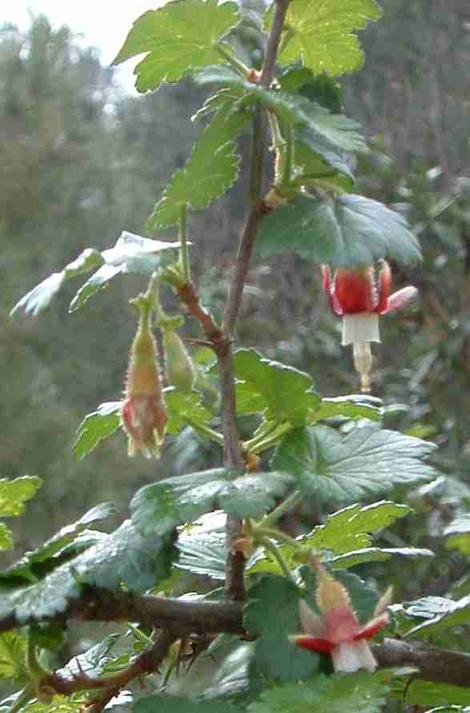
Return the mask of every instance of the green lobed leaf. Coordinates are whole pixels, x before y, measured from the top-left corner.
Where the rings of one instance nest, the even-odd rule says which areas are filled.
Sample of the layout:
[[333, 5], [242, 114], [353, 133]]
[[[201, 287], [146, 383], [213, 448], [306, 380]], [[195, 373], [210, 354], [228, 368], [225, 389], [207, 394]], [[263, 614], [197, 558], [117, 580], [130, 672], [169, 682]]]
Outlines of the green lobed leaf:
[[[385, 501], [381, 501], [365, 507], [356, 504], [330, 515], [324, 525], [317, 526], [311, 533], [297, 538], [298, 542], [308, 549], [326, 551], [329, 556], [328, 563], [334, 569], [346, 569], [366, 562], [387, 560], [394, 556], [413, 557], [434, 556], [430, 550], [414, 548], [390, 548], [372, 547], [372, 533], [389, 526], [397, 519], [406, 516], [411, 510], [407, 506]], [[261, 555], [257, 553], [247, 562], [247, 568], [250, 573], [269, 572], [280, 574], [279, 564], [267, 554]], [[296, 548], [288, 543], [279, 543], [282, 554], [289, 566], [293, 568], [299, 564]]]
[[445, 597], [435, 596], [426, 596], [414, 601], [403, 604], [399, 606], [404, 612], [409, 617], [429, 620], [446, 614], [452, 611], [456, 602]]
[[253, 658], [255, 645], [254, 642], [237, 643], [236, 646], [232, 649], [220, 664], [216, 673], [215, 678], [208, 689], [204, 692], [204, 697], [210, 699], [217, 697], [233, 698], [236, 696], [238, 701], [242, 697], [251, 695], [252, 679], [250, 676], [250, 666]]
[[230, 105], [224, 105], [217, 113], [211, 124], [205, 129], [201, 140], [197, 143], [184, 167], [174, 173], [149, 219], [149, 227], [153, 230], [173, 225], [179, 222], [182, 208], [186, 206], [196, 209], [204, 208], [215, 199], [222, 196], [235, 182], [238, 176], [240, 159], [237, 150], [236, 139], [247, 123], [250, 117], [249, 113], [233, 112]]
[[177, 82], [187, 74], [207, 65], [222, 61], [216, 46], [217, 41], [239, 22], [239, 9], [235, 3], [228, 2], [220, 4], [215, 0], [176, 0], [159, 9], [146, 12], [136, 20], [114, 62], [118, 64], [134, 56], [146, 53], [146, 57], [134, 68], [137, 76], [136, 88], [142, 92], [158, 89], [163, 82]]
[[407, 705], [420, 706], [424, 707], [441, 705], [452, 706], [470, 706], [470, 688], [415, 679], [408, 683], [403, 682], [401, 685], [394, 686], [394, 693], [402, 698]]
[[193, 391], [189, 393], [179, 391], [172, 386], [164, 390], [166, 404], [169, 416], [167, 427], [168, 434], [177, 434], [188, 425], [199, 426], [203, 427], [209, 424], [213, 417], [212, 413], [203, 405], [201, 395], [198, 391]]
[[170, 541], [156, 536], [142, 537], [128, 520], [112, 533], [104, 536], [100, 541], [70, 561], [56, 568], [38, 583], [11, 590], [0, 588], [0, 617], [14, 616], [20, 624], [31, 619], [42, 620], [64, 611], [69, 601], [79, 595], [83, 587], [89, 585], [113, 589], [124, 583], [131, 591], [145, 591], [169, 576], [174, 550]]
[[456, 601], [448, 599], [440, 602], [440, 610], [438, 614], [432, 618], [419, 625], [410, 631], [407, 635], [422, 636], [433, 635], [441, 631], [457, 626], [465, 625], [470, 622], [470, 594]]
[[28, 678], [26, 663], [27, 639], [17, 631], [9, 631], [0, 634], [0, 678], [8, 679], [23, 680]]
[[106, 287], [110, 280], [120, 274], [143, 274], [149, 276], [153, 274], [161, 264], [161, 258], [160, 253], [170, 250], [179, 248], [179, 242], [167, 242], [149, 239], [129, 232], [123, 231], [113, 247], [105, 250], [101, 253], [104, 263], [83, 285], [70, 303], [69, 311], [73, 312], [83, 307], [94, 294]]
[[316, 713], [343, 713], [347, 711], [365, 713], [381, 713], [388, 689], [384, 684], [376, 679], [373, 674], [365, 673], [355, 673], [353, 674], [337, 674], [330, 676], [320, 675], [309, 681], [278, 686], [264, 691], [260, 697], [260, 701], [252, 704], [248, 708], [248, 713]]
[[330, 550], [337, 554], [344, 554], [360, 548], [369, 548], [373, 540], [370, 534], [389, 526], [397, 520], [409, 514], [412, 510], [408, 506], [388, 501], [381, 501], [364, 507], [357, 504], [348, 507], [328, 516], [326, 523], [317, 527], [313, 531], [306, 539], [306, 544], [315, 549]]
[[207, 700], [199, 701], [192, 699], [170, 696], [163, 693], [157, 693], [153, 695], [141, 698], [134, 704], [133, 709], [134, 713], [154, 713], [159, 710], [162, 713], [241, 713], [240, 709], [227, 702], [226, 700], [212, 701]]
[[215, 508], [222, 508], [225, 512], [242, 517], [255, 517], [265, 513], [274, 506], [277, 497], [284, 496], [291, 478], [275, 473], [260, 473], [235, 477], [234, 473], [223, 468], [219, 468], [165, 479], [145, 487], [138, 491], [131, 503], [134, 525], [144, 534], [154, 533], [162, 535], [172, 530], [179, 524], [193, 521], [203, 514]]
[[319, 103], [330, 111], [338, 114], [343, 112], [342, 90], [341, 85], [337, 80], [325, 74], [315, 74], [310, 68], [297, 64], [287, 68], [278, 79], [280, 88], [283, 92], [300, 94], [315, 102]]
[[310, 132], [305, 131], [295, 132], [294, 143], [294, 175], [295, 183], [299, 186], [309, 186], [344, 191], [351, 191], [355, 181], [354, 177], [349, 167], [346, 157], [325, 147], [320, 143], [314, 140], [309, 140]]
[[305, 422], [308, 412], [317, 408], [320, 404], [321, 398], [314, 390], [314, 383], [309, 375], [294, 368], [280, 363], [263, 358], [259, 353], [252, 349], [238, 349], [235, 354], [235, 373], [237, 381], [237, 405], [239, 413], [251, 413], [265, 409], [267, 419], [281, 422], [286, 421], [294, 425]]
[[365, 418], [375, 421], [381, 420], [383, 414], [382, 403], [380, 400], [362, 395], [349, 395], [343, 397], [323, 398], [317, 409], [310, 414], [310, 421], [315, 422], [331, 418], [344, 418], [350, 420], [355, 420]]
[[248, 591], [249, 600], [245, 610], [245, 626], [248, 632], [257, 637], [255, 645], [254, 666], [257, 672], [281, 681], [296, 680], [312, 675], [318, 665], [318, 655], [299, 649], [288, 640], [288, 635], [299, 633], [301, 629], [299, 617], [300, 590], [284, 577], [266, 575]]
[[50, 702], [45, 703], [37, 701], [28, 703], [21, 708], [22, 713], [81, 713], [86, 706], [88, 694], [84, 692], [76, 692], [69, 696], [55, 695]]
[[386, 561], [396, 556], [410, 558], [433, 557], [434, 553], [430, 550], [425, 548], [403, 547], [394, 548], [370, 547], [350, 552], [330, 558], [329, 562], [333, 569], [347, 569], [362, 564], [375, 561]]
[[[91, 545], [96, 543], [102, 537], [108, 537], [103, 533], [87, 531], [88, 525], [106, 519], [116, 513], [116, 507], [111, 503], [101, 503], [85, 513], [80, 519], [73, 523], [64, 527], [51, 538], [33, 551], [27, 552], [22, 556], [20, 560], [4, 570], [0, 572], [0, 587], [12, 584], [20, 585], [26, 582], [35, 582], [46, 574]], [[84, 538], [79, 537], [84, 534]]]
[[307, 0], [294, 0], [290, 3], [286, 18], [285, 43], [280, 55], [281, 61], [286, 64], [293, 63], [301, 59], [304, 65], [318, 75], [324, 73], [336, 76], [359, 69], [363, 61], [363, 53], [354, 30], [362, 30], [368, 22], [378, 20], [383, 12], [374, 0], [323, 0], [315, 4]]
[[22, 476], [12, 480], [4, 479], [0, 479], [0, 517], [15, 517], [23, 514], [25, 507], [25, 503], [33, 497], [41, 486], [42, 482], [40, 478], [36, 476]]
[[446, 538], [446, 547], [450, 549], [456, 549], [466, 555], [470, 555], [470, 513], [465, 513], [457, 516], [444, 530], [444, 535]]
[[73, 445], [73, 454], [76, 459], [81, 460], [91, 453], [101, 442], [112, 435], [119, 429], [121, 420], [120, 416], [121, 402], [106, 402], [99, 405], [96, 411], [89, 414], [83, 419], [78, 428], [75, 441]]
[[[87, 415], [80, 424], [77, 430], [76, 437], [73, 447], [73, 454], [76, 459], [81, 460], [91, 453], [100, 443], [112, 435], [120, 428], [121, 422], [120, 413], [122, 401], [100, 403], [96, 411]], [[186, 394], [171, 387], [164, 389], [166, 404], [169, 416], [167, 427], [167, 434], [178, 434], [186, 425], [199, 426], [205, 426], [211, 421], [213, 417], [210, 411], [203, 405], [200, 394], [195, 391]]]
[[103, 258], [98, 250], [87, 248], [74, 260], [70, 263], [60, 272], [56, 272], [46, 278], [29, 292], [21, 298], [11, 311], [11, 316], [15, 314], [17, 311], [22, 310], [26, 313], [36, 316], [47, 308], [67, 280], [74, 277], [100, 267], [103, 263]]
[[258, 253], [263, 256], [293, 251], [317, 263], [327, 263], [335, 267], [370, 265], [375, 261], [386, 257], [393, 258], [403, 263], [411, 263], [419, 260], [421, 255], [418, 243], [403, 217], [377, 201], [354, 194], [345, 194], [326, 200], [307, 195], [299, 195], [291, 201], [284, 204], [264, 218], [258, 240]]
[[111, 634], [84, 652], [74, 657], [67, 662], [64, 667], [58, 670], [57, 673], [63, 680], [72, 680], [80, 676], [80, 674], [85, 674], [93, 678], [100, 676], [105, 670], [110, 660], [109, 654], [115, 645], [121, 634]]
[[14, 544], [13, 537], [12, 533], [10, 529], [3, 521], [0, 525], [0, 551], [8, 550], [13, 548]]
[[437, 476], [434, 468], [425, 462], [435, 449], [435, 445], [400, 433], [371, 426], [356, 427], [346, 435], [324, 425], [300, 428], [287, 434], [275, 452], [272, 463], [273, 469], [286, 472], [294, 476], [301, 491], [323, 502], [332, 501], [345, 504], [372, 495], [377, 495], [390, 491], [395, 485], [405, 485], [430, 480]]
[[93, 294], [105, 287], [112, 278], [121, 273], [138, 273], [151, 274], [159, 264], [158, 252], [165, 250], [178, 247], [179, 243], [168, 243], [152, 240], [124, 231], [118, 239], [114, 247], [100, 252], [94, 249], [87, 248], [73, 261], [66, 266], [61, 272], [53, 273], [20, 299], [11, 312], [11, 316], [20, 310], [35, 316], [45, 310], [67, 281], [72, 278], [91, 271], [96, 270], [92, 276], [88, 279], [72, 300], [68, 311], [72, 312], [83, 306]]
[[213, 85], [226, 89], [225, 98], [238, 110], [251, 106], [260, 106], [274, 113], [277, 117], [297, 130], [302, 131], [302, 137], [326, 159], [333, 153], [337, 153], [337, 160], [344, 157], [341, 152], [352, 152], [366, 148], [364, 139], [358, 132], [359, 124], [343, 114], [333, 114], [320, 104], [310, 101], [307, 97], [258, 86], [250, 83], [228, 67], [218, 66], [205, 69], [196, 78], [196, 82], [202, 86]]
[[179, 551], [179, 557], [175, 567], [182, 570], [188, 571], [196, 575], [207, 576], [213, 579], [223, 581], [225, 580], [225, 561], [226, 557], [225, 544], [225, 536], [223, 532], [203, 532], [194, 534], [188, 533], [179, 537], [176, 546]]

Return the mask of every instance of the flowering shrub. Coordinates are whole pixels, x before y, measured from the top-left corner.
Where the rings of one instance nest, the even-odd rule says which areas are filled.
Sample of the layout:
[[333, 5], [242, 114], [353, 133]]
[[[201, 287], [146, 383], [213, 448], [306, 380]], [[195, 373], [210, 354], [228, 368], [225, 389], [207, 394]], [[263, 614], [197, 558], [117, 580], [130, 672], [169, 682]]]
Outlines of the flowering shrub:
[[[371, 565], [394, 557], [424, 559], [434, 556], [429, 549], [409, 547], [390, 532], [388, 542], [373, 541], [412, 509], [385, 497], [406, 499], [411, 488], [437, 480], [432, 443], [382, 427], [383, 407], [378, 399], [363, 394], [323, 397], [310, 374], [236, 345], [236, 328], [251, 261], [292, 250], [323, 269], [324, 286], [334, 312], [343, 318], [343, 345], [351, 344], [363, 393], [373, 389], [371, 343], [379, 340], [378, 316], [399, 308], [417, 293], [413, 286], [392, 293], [389, 260], [401, 265], [419, 262], [420, 247], [403, 217], [383, 204], [356, 193], [351, 158], [367, 146], [356, 123], [338, 111], [339, 91], [335, 78], [360, 67], [363, 56], [356, 33], [382, 14], [375, 0], [277, 0], [260, 18], [232, 3], [213, 0], [174, 0], [137, 18], [115, 62], [141, 57], [135, 69], [137, 90], [147, 92], [187, 77], [210, 92], [195, 118], [206, 124], [186, 164], [174, 173], [149, 218], [148, 233], [167, 236], [165, 241], [124, 232], [108, 250], [88, 249], [25, 295], [14, 309], [37, 315], [47, 307], [66, 281], [90, 273], [71, 302], [70, 311], [81, 309], [118, 275], [140, 277], [143, 291], [130, 301], [139, 314], [122, 400], [117, 390], [82, 421], [73, 452], [82, 459], [113, 434], [127, 434], [129, 455], [156, 457], [169, 445], [178, 448], [188, 431], [217, 450], [217, 465], [155, 481], [152, 468], [143, 461], [146, 483], [131, 499], [131, 516], [108, 534], [95, 525], [115, 512], [109, 504], [99, 505], [0, 573], [0, 676], [18, 680], [22, 688], [3, 703], [10, 711], [94, 711], [131, 703], [136, 711], [264, 713], [338, 710], [379, 712], [393, 696], [397, 705], [466, 706], [470, 666], [464, 654], [414, 643], [413, 636], [437, 638], [470, 620], [469, 598], [425, 597], [411, 604], [391, 604], [390, 593], [379, 599]], [[198, 234], [191, 231], [190, 216], [227, 192], [240, 176], [239, 138], [251, 135], [250, 174], [246, 216], [222, 320], [203, 305], [191, 269], [190, 249], [197, 250]], [[120, 622], [120, 629], [66, 662], [61, 650], [70, 620]], [[25, 477], [0, 482], [0, 516], [19, 515], [40, 484], [38, 479]], [[448, 545], [468, 553], [468, 517], [450, 525]], [[246, 29], [256, 38], [256, 50], [242, 49]], [[0, 530], [0, 546], [11, 546], [11, 534], [4, 524]], [[186, 323], [197, 331], [186, 341], [178, 330]], [[177, 315], [164, 312], [168, 302], [179, 305]]]

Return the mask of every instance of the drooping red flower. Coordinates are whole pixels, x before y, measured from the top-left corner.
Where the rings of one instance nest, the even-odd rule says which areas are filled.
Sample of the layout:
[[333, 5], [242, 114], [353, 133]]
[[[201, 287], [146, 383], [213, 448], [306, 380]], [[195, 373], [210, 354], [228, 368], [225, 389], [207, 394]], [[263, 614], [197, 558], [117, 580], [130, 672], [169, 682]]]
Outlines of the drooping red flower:
[[389, 617], [385, 610], [389, 603], [388, 593], [378, 604], [374, 618], [364, 625], [360, 624], [346, 588], [319, 564], [315, 568], [318, 576], [317, 605], [322, 615], [318, 617], [303, 599], [299, 605], [300, 622], [305, 633], [290, 637], [291, 641], [301, 648], [316, 652], [330, 654], [335, 671], [352, 672], [360, 669], [375, 670], [377, 663], [367, 642], [389, 623]]
[[148, 457], [159, 454], [159, 447], [163, 440], [168, 419], [162, 389], [158, 360], [157, 346], [151, 330], [149, 313], [145, 306], [141, 304], [139, 326], [131, 348], [125, 391], [125, 398], [121, 412], [122, 424], [128, 436], [128, 452], [131, 457], [141, 450]]
[[370, 266], [363, 268], [340, 268], [333, 273], [328, 266], [323, 266], [323, 287], [328, 296], [331, 308], [335, 314], [343, 318], [342, 346], [353, 344], [353, 355], [355, 368], [361, 376], [361, 387], [363, 391], [370, 391], [370, 381], [369, 377], [372, 365], [371, 342], [380, 342], [379, 316], [402, 308], [417, 295], [417, 289], [411, 285], [391, 294], [392, 280], [391, 271], [387, 261], [381, 260], [378, 266]]

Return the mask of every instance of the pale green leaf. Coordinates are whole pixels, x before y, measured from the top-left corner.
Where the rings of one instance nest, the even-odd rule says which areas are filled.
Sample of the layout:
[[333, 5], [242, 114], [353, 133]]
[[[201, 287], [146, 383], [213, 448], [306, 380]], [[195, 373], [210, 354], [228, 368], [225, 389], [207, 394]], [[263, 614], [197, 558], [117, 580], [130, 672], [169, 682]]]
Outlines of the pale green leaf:
[[466, 513], [457, 516], [446, 528], [444, 531], [444, 535], [446, 538], [446, 547], [450, 549], [456, 549], [466, 555], [470, 555], [470, 514]]
[[433, 635], [441, 631], [454, 627], [469, 624], [470, 622], [470, 595], [468, 595], [456, 601], [448, 599], [440, 602], [440, 610], [437, 615], [421, 624], [410, 631], [407, 635], [422, 636]]
[[430, 550], [425, 548], [403, 547], [394, 548], [370, 547], [336, 556], [328, 560], [333, 569], [347, 569], [365, 563], [377, 561], [386, 561], [394, 557], [404, 557], [413, 559], [425, 557], [433, 557], [434, 553]]
[[188, 393], [183, 392], [171, 387], [164, 390], [166, 405], [169, 417], [167, 425], [167, 432], [170, 434], [178, 434], [185, 426], [192, 425], [197, 429], [198, 426], [204, 427], [209, 424], [213, 417], [211, 413], [203, 404], [201, 398], [201, 394], [196, 391]]
[[435, 596], [426, 596], [414, 601], [399, 605], [406, 615], [410, 617], [424, 619], [428, 620], [440, 617], [451, 612], [455, 606], [455, 601], [452, 600], [445, 597]]
[[43, 483], [40, 478], [36, 476], [23, 476], [12, 480], [4, 479], [0, 479], [0, 517], [11, 517], [23, 514], [26, 502], [30, 500], [36, 493]]
[[179, 524], [192, 521], [211, 510], [219, 507], [226, 512], [241, 517], [256, 517], [266, 512], [274, 506], [277, 498], [283, 496], [291, 479], [276, 473], [259, 473], [235, 477], [235, 473], [219, 468], [165, 479], [142, 488], [133, 498], [131, 505], [135, 526], [143, 533], [163, 534], [172, 530]]
[[19, 561], [11, 565], [7, 569], [0, 572], [0, 586], [10, 584], [22, 585], [28, 582], [35, 582], [57, 567], [83, 550], [107, 536], [102, 533], [88, 530], [89, 525], [108, 518], [116, 513], [116, 507], [111, 503], [106, 502], [98, 505], [89, 510], [77, 521], [64, 527], [43, 544], [34, 550], [24, 554]]
[[124, 584], [132, 591], [143, 592], [154, 586], [160, 581], [168, 577], [174, 553], [173, 546], [167, 540], [155, 536], [143, 537], [137, 533], [130, 521], [125, 521], [119, 528], [109, 535], [103, 535], [100, 541], [68, 562], [56, 568], [37, 583], [12, 590], [0, 589], [0, 617], [14, 616], [20, 624], [30, 620], [48, 618], [63, 611], [70, 600], [79, 596], [82, 588], [88, 585], [112, 589]]
[[0, 678], [22, 680], [27, 678], [26, 659], [27, 642], [25, 637], [19, 633], [14, 631], [9, 631], [0, 634]]
[[239, 349], [235, 355], [235, 372], [237, 380], [237, 401], [239, 413], [249, 413], [265, 409], [266, 419], [281, 422], [286, 421], [294, 425], [305, 422], [308, 412], [317, 408], [321, 401], [320, 397], [314, 390], [314, 383], [309, 375], [285, 364], [263, 358], [259, 353], [252, 349]]
[[184, 75], [203, 67], [221, 61], [221, 57], [217, 49], [217, 41], [229, 31], [239, 20], [239, 9], [235, 3], [228, 2], [220, 4], [215, 0], [175, 0], [156, 10], [149, 10], [136, 20], [122, 48], [113, 63], [117, 64], [137, 55], [146, 53], [145, 57], [137, 66], [135, 70], [137, 77], [136, 88], [142, 92], [157, 89], [164, 82], [176, 82], [182, 79]]
[[314, 422], [332, 418], [342, 418], [350, 420], [355, 420], [365, 418], [375, 421], [381, 420], [383, 414], [382, 403], [380, 400], [362, 395], [349, 395], [343, 397], [323, 398], [317, 409], [309, 414], [309, 421]]
[[99, 405], [96, 411], [87, 415], [80, 424], [78, 428], [75, 441], [73, 445], [73, 454], [76, 459], [81, 460], [91, 452], [104, 440], [109, 437], [119, 429], [120, 423], [120, 416], [121, 402], [107, 402]]
[[65, 282], [69, 279], [97, 268], [104, 263], [101, 255], [97, 250], [88, 248], [83, 251], [75, 260], [70, 263], [60, 272], [53, 273], [20, 299], [11, 311], [11, 315], [15, 314], [17, 311], [22, 310], [26, 313], [36, 316], [48, 307], [52, 300], [58, 293]]
[[194, 209], [204, 208], [215, 199], [221, 196], [231, 187], [238, 177], [240, 159], [237, 152], [236, 138], [245, 126], [250, 117], [248, 113], [232, 112], [230, 106], [223, 106], [211, 123], [204, 131], [202, 138], [196, 145], [185, 166], [174, 173], [149, 219], [149, 227], [153, 230], [179, 223], [182, 207], [187, 206]]
[[273, 469], [293, 474], [304, 493], [324, 502], [332, 501], [345, 504], [362, 498], [387, 492], [397, 485], [408, 485], [429, 480], [436, 476], [435, 469], [424, 461], [436, 450], [433, 444], [392, 431], [368, 426], [356, 427], [346, 435], [326, 426], [318, 426], [298, 429], [286, 435], [273, 457]]
[[9, 527], [5, 523], [1, 522], [0, 525], [0, 551], [8, 550], [13, 548], [14, 543], [12, 533]]
[[261, 695], [259, 702], [251, 704], [248, 708], [248, 713], [307, 713], [343, 713], [347, 711], [358, 713], [380, 713], [385, 703], [387, 688], [371, 674], [365, 673], [355, 673], [353, 674], [337, 674], [330, 676], [320, 675], [309, 681], [284, 685], [265, 690]]
[[253, 658], [255, 645], [254, 642], [243, 642], [236, 645], [221, 662], [216, 672], [215, 679], [210, 686], [205, 692], [204, 697], [209, 699], [222, 696], [227, 697], [239, 696], [248, 691], [252, 682], [250, 675], [250, 666]]
[[105, 250], [101, 254], [104, 263], [83, 285], [70, 303], [69, 311], [73, 312], [81, 308], [96, 293], [107, 286], [114, 277], [120, 274], [143, 274], [149, 276], [153, 274], [161, 265], [162, 258], [160, 253], [179, 248], [179, 242], [167, 242], [149, 239], [129, 232], [123, 231], [113, 247]]
[[341, 510], [329, 516], [325, 524], [317, 527], [313, 531], [306, 539], [306, 544], [315, 549], [321, 549], [330, 550], [336, 554], [343, 554], [357, 549], [370, 547], [372, 540], [371, 534], [392, 524], [398, 519], [407, 515], [412, 511], [408, 506], [388, 501], [381, 501], [365, 507], [356, 504]]
[[226, 557], [225, 544], [225, 536], [223, 532], [203, 532], [201, 533], [191, 534], [191, 533], [180, 536], [176, 544], [180, 554], [175, 567], [202, 576], [207, 576], [213, 579], [223, 581], [225, 580], [225, 561]]
[[336, 76], [353, 71], [362, 66], [363, 54], [357, 37], [354, 31], [363, 29], [369, 21], [378, 20], [383, 12], [374, 0], [323, 0], [313, 3], [309, 0], [293, 0], [289, 6], [286, 19], [286, 42], [280, 56], [282, 63], [292, 64], [301, 59], [304, 65], [318, 74], [324, 73]]
[[326, 200], [307, 195], [301, 195], [286, 203], [264, 218], [258, 242], [258, 253], [263, 256], [293, 251], [317, 263], [326, 263], [336, 267], [368, 265], [386, 257], [393, 258], [403, 263], [411, 263], [420, 260], [420, 249], [404, 218], [377, 201], [354, 194], [345, 194]]
[[27, 704], [21, 708], [22, 713], [81, 713], [86, 706], [86, 702], [88, 694], [84, 692], [78, 692], [68, 696], [57, 695], [52, 698], [50, 703], [35, 701]]
[[59, 669], [56, 673], [64, 680], [72, 680], [80, 676], [80, 674], [85, 674], [94, 678], [99, 677], [105, 670], [110, 660], [109, 654], [115, 645], [120, 636], [119, 634], [110, 634], [101, 641], [82, 653], [68, 661], [63, 668]]
[[179, 244], [152, 240], [124, 231], [112, 248], [100, 252], [89, 248], [83, 251], [74, 261], [70, 263], [60, 272], [55, 273], [44, 280], [23, 297], [14, 307], [11, 315], [21, 309], [27, 313], [36, 316], [48, 307], [53, 298], [57, 295], [67, 280], [90, 271], [96, 270], [80, 289], [71, 302], [69, 310], [72, 312], [82, 307], [93, 294], [105, 287], [112, 278], [121, 273], [134, 273], [151, 275], [160, 264], [160, 257], [158, 253], [168, 249], [178, 248]]

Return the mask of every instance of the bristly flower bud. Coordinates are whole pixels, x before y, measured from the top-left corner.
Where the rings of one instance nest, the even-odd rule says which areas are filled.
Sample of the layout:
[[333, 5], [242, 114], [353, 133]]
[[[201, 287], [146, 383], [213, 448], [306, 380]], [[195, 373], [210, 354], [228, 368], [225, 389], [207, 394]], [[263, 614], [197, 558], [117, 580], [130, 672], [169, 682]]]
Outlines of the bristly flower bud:
[[185, 392], [189, 392], [192, 390], [196, 376], [194, 366], [190, 356], [181, 338], [174, 329], [168, 328], [163, 328], [163, 342], [165, 362], [165, 376], [168, 385], [173, 386], [179, 390]]
[[164, 437], [168, 417], [163, 396], [159, 370], [157, 346], [151, 330], [150, 319], [151, 309], [147, 301], [141, 300], [136, 303], [139, 310], [139, 325], [131, 349], [125, 389], [125, 397], [121, 413], [123, 427], [128, 435], [128, 450], [129, 456], [133, 456], [141, 450], [147, 457], [158, 456], [160, 446]]

